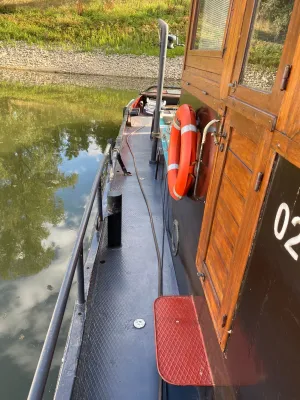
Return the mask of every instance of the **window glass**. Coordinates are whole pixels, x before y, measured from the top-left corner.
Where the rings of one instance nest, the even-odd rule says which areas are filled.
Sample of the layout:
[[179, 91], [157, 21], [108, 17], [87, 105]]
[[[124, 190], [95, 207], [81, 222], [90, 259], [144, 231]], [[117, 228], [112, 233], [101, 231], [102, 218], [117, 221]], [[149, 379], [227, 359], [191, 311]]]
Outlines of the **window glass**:
[[193, 49], [209, 50], [222, 50], [223, 40], [225, 32], [230, 0], [200, 0], [200, 3], [198, 7], [198, 16], [196, 32], [194, 44]]
[[240, 83], [251, 88], [267, 92], [271, 92], [274, 84], [281, 57], [286, 36], [293, 6], [295, 0], [258, 0], [255, 13], [254, 14], [252, 28], [248, 43], [247, 51], [242, 72], [240, 79]]

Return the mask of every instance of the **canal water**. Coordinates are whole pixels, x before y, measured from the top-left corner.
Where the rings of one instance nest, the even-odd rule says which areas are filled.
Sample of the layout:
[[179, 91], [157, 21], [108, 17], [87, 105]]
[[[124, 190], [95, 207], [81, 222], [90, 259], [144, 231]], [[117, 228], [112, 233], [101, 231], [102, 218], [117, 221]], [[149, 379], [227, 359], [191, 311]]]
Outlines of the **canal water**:
[[[63, 276], [76, 238], [76, 234], [100, 160], [108, 138], [116, 137], [122, 118], [122, 108], [136, 95], [136, 91], [109, 89], [94, 89], [60, 86], [27, 87], [13, 83], [0, 83], [0, 211], [1, 215], [0, 238], [0, 400], [26, 399]], [[73, 287], [44, 398], [52, 400], [76, 294], [74, 282]], [[86, 235], [91, 236], [92, 225]]]

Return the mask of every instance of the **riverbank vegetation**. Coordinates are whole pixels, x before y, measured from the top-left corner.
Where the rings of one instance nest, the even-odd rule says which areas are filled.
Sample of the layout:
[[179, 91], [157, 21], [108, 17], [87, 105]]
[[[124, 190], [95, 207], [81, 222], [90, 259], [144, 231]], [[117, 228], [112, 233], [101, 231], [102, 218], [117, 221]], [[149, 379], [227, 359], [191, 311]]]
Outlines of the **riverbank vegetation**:
[[[106, 147], [106, 131], [113, 137], [117, 136], [122, 119], [122, 112], [123, 108], [130, 100], [136, 96], [137, 92], [132, 90], [119, 90], [107, 88], [100, 90], [92, 88], [80, 87], [69, 85], [54, 85], [30, 86], [17, 83], [0, 82], [0, 141], [2, 144], [2, 150], [6, 152], [6, 146], [10, 147], [19, 146], [24, 139], [27, 144], [32, 141], [43, 140], [44, 136], [44, 130], [54, 129], [58, 126], [73, 123], [80, 124], [89, 121], [101, 121], [101, 130], [103, 130], [99, 143], [102, 147]], [[14, 107], [18, 107], [23, 110], [22, 114], [28, 118], [27, 122], [14, 118], [11, 111]], [[11, 122], [15, 125], [19, 123], [18, 129], [14, 129], [19, 135], [9, 135], [7, 138], [7, 132], [12, 131]], [[35, 126], [31, 113], [34, 109], [35, 114], [39, 109], [38, 116], [38, 122]], [[24, 126], [28, 127], [28, 132], [24, 130]]]
[[[73, 160], [92, 145], [99, 149], [105, 148], [108, 139], [117, 137], [122, 117], [122, 107], [137, 93], [110, 89], [100, 90], [70, 86], [29, 86], [0, 82], [0, 141], [1, 145], [0, 162], [0, 216], [1, 220], [0, 251], [2, 263], [0, 273], [1, 279], [14, 279], [18, 277], [32, 275], [47, 267], [57, 256], [50, 227], [56, 226], [58, 231], [66, 223], [68, 211], [68, 230], [77, 229], [70, 216], [77, 213], [82, 200], [75, 195], [75, 210], [65, 209], [62, 193], [65, 189], [73, 187], [78, 183], [78, 176], [89, 164], [88, 160], [84, 165], [62, 169], [62, 164], [66, 165], [66, 160]], [[97, 149], [94, 154], [98, 157], [100, 153]], [[69, 231], [61, 231], [68, 235]]]
[[[160, 17], [168, 22], [172, 33], [178, 33], [181, 42], [185, 41], [186, 30], [188, 25], [190, 0], [153, 0], [149, 1], [141, 0], [92, 0], [88, 1], [62, 0], [5, 0], [0, 5], [0, 40], [7, 42], [23, 41], [29, 44], [34, 44], [46, 47], [61, 46], [87, 51], [100, 49], [108, 53], [157, 55], [159, 51], [158, 42], [158, 28], [157, 21]], [[184, 47], [177, 47], [169, 52], [169, 56], [183, 55]]]

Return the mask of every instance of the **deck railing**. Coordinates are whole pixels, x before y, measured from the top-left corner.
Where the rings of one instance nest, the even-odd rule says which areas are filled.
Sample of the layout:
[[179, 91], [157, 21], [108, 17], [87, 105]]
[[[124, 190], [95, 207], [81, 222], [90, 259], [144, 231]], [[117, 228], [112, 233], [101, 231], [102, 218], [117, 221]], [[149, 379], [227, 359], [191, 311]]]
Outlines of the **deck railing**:
[[89, 199], [84, 212], [78, 232], [77, 237], [68, 266], [60, 289], [55, 307], [36, 370], [28, 397], [28, 400], [41, 400], [43, 396], [53, 357], [62, 322], [70, 292], [71, 287], [76, 268], [77, 269], [78, 301], [79, 304], [85, 304], [84, 277], [83, 244], [84, 238], [96, 196], [98, 197], [98, 216], [97, 221], [103, 221], [102, 198], [102, 183], [101, 179], [105, 170], [107, 163], [111, 163], [112, 145], [110, 142], [104, 152], [98, 171], [94, 180]]

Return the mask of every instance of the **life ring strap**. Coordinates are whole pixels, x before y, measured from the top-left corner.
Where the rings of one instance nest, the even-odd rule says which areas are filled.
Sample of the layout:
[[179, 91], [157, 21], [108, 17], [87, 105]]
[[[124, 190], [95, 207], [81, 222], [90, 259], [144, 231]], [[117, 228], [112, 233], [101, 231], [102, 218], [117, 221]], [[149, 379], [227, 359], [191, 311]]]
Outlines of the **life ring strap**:
[[192, 124], [188, 124], [181, 128], [181, 135], [182, 135], [187, 132], [191, 131], [193, 132], [197, 132], [197, 130], [196, 126]]
[[173, 190], [173, 192], [176, 197], [180, 200], [182, 197], [183, 196], [181, 196], [176, 192], [175, 187], [174, 185]]
[[179, 164], [173, 163], [174, 164], [170, 164], [168, 167], [168, 171], [170, 171], [176, 169], [178, 170], [179, 168]]

